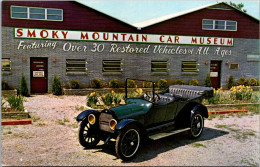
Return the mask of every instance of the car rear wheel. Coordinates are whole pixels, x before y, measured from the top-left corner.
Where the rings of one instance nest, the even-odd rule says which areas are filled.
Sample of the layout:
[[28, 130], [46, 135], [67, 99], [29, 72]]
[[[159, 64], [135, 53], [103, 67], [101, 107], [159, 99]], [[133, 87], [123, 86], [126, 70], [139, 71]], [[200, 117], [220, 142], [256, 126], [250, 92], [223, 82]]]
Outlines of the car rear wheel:
[[192, 139], [193, 138], [198, 138], [202, 133], [204, 126], [204, 120], [202, 114], [199, 112], [195, 112], [195, 113], [192, 118], [191, 121], [190, 125], [190, 129], [189, 133]]
[[128, 126], [130, 127], [126, 127], [122, 132], [120, 132], [117, 138], [115, 147], [117, 156], [123, 160], [129, 160], [133, 158], [136, 154], [139, 148], [141, 143], [141, 139], [140, 130], [138, 127], [134, 126]]
[[78, 133], [79, 142], [83, 147], [88, 148], [92, 148], [94, 147], [99, 143], [100, 139], [97, 134], [96, 132], [97, 130], [95, 127], [88, 122], [88, 119], [85, 119], [81, 122]]

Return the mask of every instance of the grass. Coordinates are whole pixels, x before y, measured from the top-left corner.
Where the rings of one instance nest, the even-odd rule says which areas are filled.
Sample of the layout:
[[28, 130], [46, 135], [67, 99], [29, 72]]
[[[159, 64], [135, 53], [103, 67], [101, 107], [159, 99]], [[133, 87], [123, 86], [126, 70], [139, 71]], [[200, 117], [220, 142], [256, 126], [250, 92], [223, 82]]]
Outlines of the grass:
[[12, 134], [13, 132], [9, 130], [10, 131], [4, 132], [3, 131], [3, 135]]
[[78, 123], [76, 122], [74, 123], [73, 123], [67, 126], [69, 126], [74, 128], [78, 128]]
[[202, 147], [207, 148], [206, 145], [205, 145], [201, 143], [195, 142], [196, 143], [192, 143], [190, 144], [194, 147]]
[[65, 125], [65, 122], [70, 122], [70, 120], [66, 118], [65, 117], [62, 121], [62, 119], [59, 119], [55, 122], [59, 125]]
[[78, 111], [82, 111], [85, 110], [85, 107], [83, 106], [77, 106], [74, 108]]
[[34, 122], [38, 122], [36, 121], [40, 120], [40, 117], [32, 117], [32, 121]]
[[64, 121], [60, 119], [59, 119], [55, 122], [59, 125], [65, 125]]
[[244, 130], [232, 128], [232, 126], [237, 126], [235, 125], [224, 125], [220, 124], [215, 126], [216, 128], [225, 129], [226, 129], [230, 131], [236, 133], [232, 136], [239, 140], [240, 139], [246, 139], [250, 136], [256, 136], [255, 131], [250, 129]]
[[235, 129], [230, 127], [235, 125], [223, 125], [219, 124], [219, 125], [214, 126], [217, 128], [224, 128], [230, 131], [234, 132], [238, 132], [241, 130], [239, 129]]
[[65, 117], [63, 121], [66, 122], [70, 122], [70, 120], [66, 118]]
[[44, 123], [38, 123], [38, 127], [39, 125], [41, 127], [47, 125]]

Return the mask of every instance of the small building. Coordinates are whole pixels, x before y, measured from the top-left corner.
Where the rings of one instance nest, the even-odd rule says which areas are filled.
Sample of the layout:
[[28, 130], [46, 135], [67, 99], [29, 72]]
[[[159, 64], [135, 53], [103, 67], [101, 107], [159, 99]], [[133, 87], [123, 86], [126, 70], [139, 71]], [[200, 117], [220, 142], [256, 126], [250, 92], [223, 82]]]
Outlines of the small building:
[[79, 80], [81, 87], [88, 87], [91, 80], [95, 78], [108, 82], [116, 77], [121, 83], [127, 78], [135, 78], [156, 81], [163, 78], [169, 80], [183, 79], [186, 83], [192, 79], [197, 79], [202, 86], [207, 74], [210, 74], [213, 87], [217, 88], [226, 86], [229, 76], [233, 75], [235, 80], [241, 77], [259, 79], [259, 63], [260, 59], [259, 38], [259, 20], [225, 3], [217, 3], [162, 17], [135, 24], [130, 24], [101, 12], [76, 1], [2, 1], [2, 78], [18, 89], [22, 73], [25, 75], [31, 93], [42, 93], [51, 91], [51, 84], [56, 74], [66, 86], [70, 80]]

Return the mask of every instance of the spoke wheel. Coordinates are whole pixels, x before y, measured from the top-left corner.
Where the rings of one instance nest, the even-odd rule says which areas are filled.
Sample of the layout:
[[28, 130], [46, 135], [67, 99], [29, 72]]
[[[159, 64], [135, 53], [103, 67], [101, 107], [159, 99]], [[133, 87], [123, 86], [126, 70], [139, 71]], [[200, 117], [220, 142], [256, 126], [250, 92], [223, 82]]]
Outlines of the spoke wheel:
[[123, 160], [128, 160], [134, 157], [136, 154], [140, 146], [141, 140], [140, 134], [140, 130], [136, 127], [128, 127], [119, 134], [116, 141], [116, 150], [117, 156]]
[[95, 132], [96, 131], [94, 127], [94, 126], [89, 124], [87, 119], [84, 119], [81, 123], [79, 129], [78, 135], [79, 139], [79, 143], [84, 147], [89, 148], [95, 147], [99, 142], [100, 140], [98, 136]]
[[197, 112], [197, 114], [196, 112], [192, 118], [190, 128], [191, 128], [190, 131], [190, 136], [193, 138], [198, 138], [202, 133], [204, 126], [204, 120], [201, 114], [202, 113]]

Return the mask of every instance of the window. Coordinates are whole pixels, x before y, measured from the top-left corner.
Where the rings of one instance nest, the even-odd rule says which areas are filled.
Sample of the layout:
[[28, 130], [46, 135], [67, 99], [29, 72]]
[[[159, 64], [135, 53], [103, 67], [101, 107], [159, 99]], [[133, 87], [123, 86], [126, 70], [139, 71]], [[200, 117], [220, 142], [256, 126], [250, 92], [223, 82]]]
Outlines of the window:
[[247, 61], [252, 61], [256, 62], [260, 61], [260, 55], [254, 54], [256, 55], [247, 55]]
[[153, 60], [151, 63], [151, 72], [168, 72], [168, 71], [167, 64], [168, 66], [167, 60]]
[[87, 70], [86, 66], [87, 62], [86, 63], [85, 59], [66, 59], [66, 72], [86, 72]]
[[237, 22], [235, 21], [219, 20], [215, 20], [203, 19], [202, 22], [202, 29], [209, 30], [218, 30], [233, 31], [237, 31]]
[[61, 9], [43, 8], [30, 7], [16, 6], [11, 6], [11, 18], [24, 19], [41, 20], [58, 21], [62, 21], [63, 19], [63, 10]]
[[186, 61], [182, 61], [182, 72], [199, 72], [199, 68], [198, 70], [197, 66], [198, 65], [196, 61], [190, 60], [184, 60]]
[[239, 68], [239, 64], [230, 64], [230, 69], [238, 69]]
[[11, 66], [10, 65], [11, 63], [10, 58], [2, 58], [1, 67], [2, 65], [2, 71], [11, 71]]
[[113, 59], [115, 60], [103, 60], [103, 72], [121, 72], [123, 71], [121, 65], [122, 65], [121, 60], [117, 59]]

